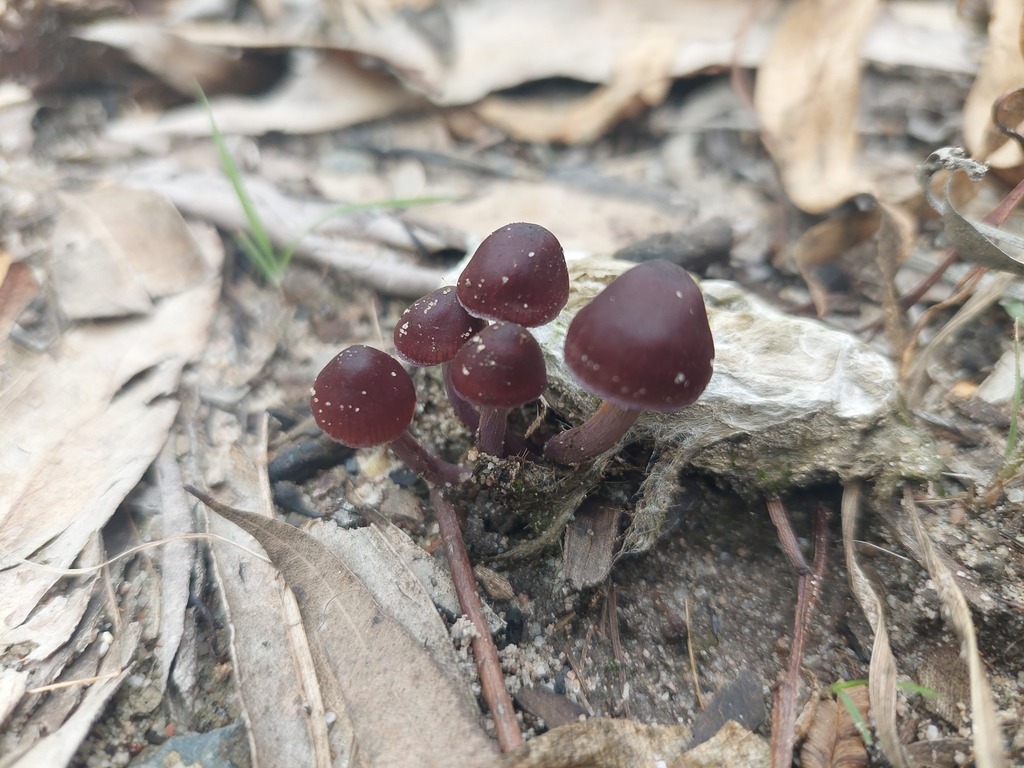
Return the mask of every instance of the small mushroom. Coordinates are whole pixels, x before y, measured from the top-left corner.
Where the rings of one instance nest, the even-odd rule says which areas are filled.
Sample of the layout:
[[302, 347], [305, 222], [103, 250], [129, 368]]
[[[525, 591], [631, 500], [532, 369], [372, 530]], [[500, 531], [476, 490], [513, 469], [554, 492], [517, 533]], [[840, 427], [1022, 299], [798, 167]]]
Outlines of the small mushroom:
[[567, 301], [569, 290], [568, 272], [562, 247], [556, 237], [542, 226], [528, 223], [512, 223], [492, 233], [480, 245], [458, 278], [457, 285], [458, 299], [470, 314], [489, 320], [511, 322], [528, 328], [543, 325], [556, 317]]
[[468, 339], [486, 325], [486, 321], [469, 314], [459, 302], [454, 287], [447, 286], [435, 290], [418, 299], [406, 309], [395, 328], [393, 336], [396, 351], [399, 357], [412, 365], [423, 366], [441, 365], [442, 375], [447, 395], [458, 418], [472, 431], [476, 431], [479, 424], [479, 415], [452, 387], [450, 362]]
[[584, 388], [604, 398], [598, 409], [585, 423], [555, 436], [545, 445], [544, 456], [560, 464], [576, 464], [598, 456], [613, 447], [624, 436], [643, 410], [673, 412], [694, 403], [710, 382], [715, 351], [703, 297], [697, 285], [684, 269], [667, 261], [657, 260], [638, 265], [619, 276], [575, 315], [567, 331], [563, 359]]
[[540, 396], [546, 383], [546, 368], [541, 348], [530, 332], [520, 325], [499, 322], [486, 327], [468, 340], [452, 361], [452, 379], [455, 390], [480, 411], [479, 437], [478, 444], [481, 452], [502, 457], [508, 410], [536, 399]]
[[318, 374], [311, 392], [310, 407], [317, 425], [331, 438], [354, 449], [387, 444], [399, 459], [425, 480], [436, 485], [456, 484], [468, 478], [469, 470], [442, 460], [425, 449], [408, 430], [416, 405], [416, 395], [412, 380], [399, 362], [384, 352], [362, 345], [353, 345], [340, 352]]

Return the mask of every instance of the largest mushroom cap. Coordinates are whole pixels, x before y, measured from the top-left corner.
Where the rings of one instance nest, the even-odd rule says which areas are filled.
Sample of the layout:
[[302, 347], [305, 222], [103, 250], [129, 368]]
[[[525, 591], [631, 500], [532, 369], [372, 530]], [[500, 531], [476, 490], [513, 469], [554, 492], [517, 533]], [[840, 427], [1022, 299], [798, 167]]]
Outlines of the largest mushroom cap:
[[342, 351], [325, 366], [316, 378], [310, 400], [311, 411], [318, 426], [332, 439], [354, 448], [368, 447], [392, 442], [405, 432], [412, 420], [416, 403], [415, 389], [410, 376], [394, 358], [379, 350], [361, 345], [353, 345]]
[[702, 294], [693, 280], [683, 268], [666, 261], [658, 260], [641, 264], [622, 274], [576, 314], [567, 331], [564, 355], [567, 365], [586, 388], [622, 408], [662, 411], [674, 411], [693, 403], [705, 389], [711, 377], [715, 351]]
[[569, 290], [568, 272], [562, 247], [556, 237], [542, 226], [528, 223], [512, 223], [492, 233], [480, 245], [458, 278], [457, 293], [459, 301], [471, 315], [495, 321], [506, 321], [529, 327], [543, 325], [556, 317], [567, 301]]

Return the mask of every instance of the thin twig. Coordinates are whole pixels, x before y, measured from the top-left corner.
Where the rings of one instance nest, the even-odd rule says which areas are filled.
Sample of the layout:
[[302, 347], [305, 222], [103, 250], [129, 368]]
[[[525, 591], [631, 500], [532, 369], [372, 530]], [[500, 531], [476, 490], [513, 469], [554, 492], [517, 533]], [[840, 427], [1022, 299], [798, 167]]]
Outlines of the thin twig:
[[706, 709], [706, 703], [702, 694], [693, 645], [691, 624], [690, 619], [690, 612], [689, 599], [687, 595], [684, 599], [685, 624], [687, 635], [687, 649], [696, 698], [699, 706], [701, 710]]
[[827, 509], [819, 508], [814, 521], [814, 538], [815, 552], [813, 572], [808, 566], [796, 543], [795, 534], [779, 498], [768, 501], [769, 512], [785, 551], [794, 569], [799, 574], [792, 646], [787, 671], [774, 692], [771, 749], [771, 765], [775, 768], [789, 768], [792, 764], [800, 683], [800, 670], [809, 627], [825, 571], [827, 551]]
[[441, 490], [431, 485], [430, 495], [455, 590], [463, 613], [470, 619], [476, 631], [472, 646], [483, 696], [492, 715], [500, 748], [505, 753], [522, 744], [522, 735], [505, 682], [497, 652], [485, 615], [455, 509]]

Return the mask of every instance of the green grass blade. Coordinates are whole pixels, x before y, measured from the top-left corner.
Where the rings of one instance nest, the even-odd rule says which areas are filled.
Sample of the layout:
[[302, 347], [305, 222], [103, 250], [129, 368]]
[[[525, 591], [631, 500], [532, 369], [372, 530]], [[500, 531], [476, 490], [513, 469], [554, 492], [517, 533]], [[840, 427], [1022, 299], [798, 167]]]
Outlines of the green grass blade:
[[251, 257], [256, 251], [261, 255], [256, 260], [256, 266], [267, 276], [277, 280], [282, 271], [277, 267], [279, 259], [253, 200], [248, 192], [241, 174], [227, 148], [224, 138], [217, 125], [207, 98], [201, 88], [197, 84], [197, 98], [207, 112], [210, 121], [212, 138], [223, 169], [231, 184], [235, 194], [241, 206], [250, 229], [247, 240], [254, 251], [246, 248], [246, 253]]
[[278, 261], [271, 255], [269, 255], [257, 245], [248, 232], [243, 230], [235, 233], [235, 241], [259, 272], [267, 279], [276, 282], [281, 274]]
[[927, 687], [908, 682], [898, 682], [897, 687], [905, 691], [923, 696], [927, 698], [938, 699], [941, 695], [936, 691]]
[[829, 686], [828, 690], [834, 695], [839, 695], [841, 692], [852, 688], [865, 686], [868, 684], [868, 680], [864, 679], [853, 679], [855, 680], [838, 681]]
[[1019, 329], [1020, 321], [1015, 317], [1014, 322], [1014, 362], [1015, 360], [1013, 402], [1004, 459], [1009, 464], [1017, 450], [1019, 438], [1019, 418], [1022, 400], [1022, 382], [1020, 372], [1020, 336]]

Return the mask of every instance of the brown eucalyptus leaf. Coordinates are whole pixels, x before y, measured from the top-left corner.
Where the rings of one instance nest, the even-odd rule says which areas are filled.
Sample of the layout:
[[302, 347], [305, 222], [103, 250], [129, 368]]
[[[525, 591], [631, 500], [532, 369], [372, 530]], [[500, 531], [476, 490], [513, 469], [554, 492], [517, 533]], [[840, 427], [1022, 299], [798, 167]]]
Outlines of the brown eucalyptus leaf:
[[[821, 703], [815, 710], [815, 716], [800, 752], [801, 762], [805, 768], [866, 768], [869, 759], [863, 738], [850, 713], [843, 703], [835, 700], [829, 700]], [[859, 712], [864, 723], [869, 722], [869, 694], [866, 686], [847, 689], [847, 694]]]
[[494, 749], [477, 723], [477, 714], [467, 709], [463, 693], [444, 675], [415, 638], [391, 618], [344, 562], [306, 533], [282, 522], [227, 507], [193, 488], [188, 489], [212, 509], [256, 538], [280, 571], [296, 596], [327, 707], [342, 706], [353, 723], [357, 751], [367, 766], [485, 766], [493, 759]]
[[[969, 158], [964, 150], [958, 147], [946, 147], [932, 153], [918, 168], [917, 176], [930, 205], [942, 216], [945, 224], [945, 232], [965, 260], [997, 270], [1024, 276], [1024, 261], [1021, 257], [1024, 242], [1010, 233], [1005, 233], [980, 221], [968, 219], [958, 211], [951, 197], [952, 187], [956, 173], [965, 173], [974, 182], [980, 181], [988, 171], [988, 167]], [[948, 171], [942, 198], [936, 197], [932, 183], [935, 174], [943, 170]], [[1010, 243], [1015, 248], [1007, 249], [999, 246], [994, 240]]]

